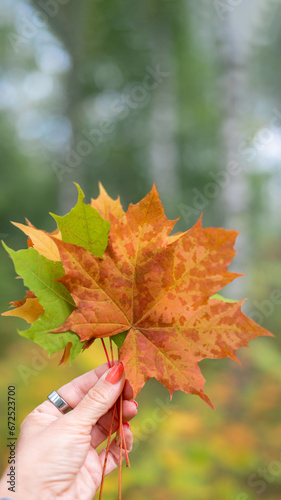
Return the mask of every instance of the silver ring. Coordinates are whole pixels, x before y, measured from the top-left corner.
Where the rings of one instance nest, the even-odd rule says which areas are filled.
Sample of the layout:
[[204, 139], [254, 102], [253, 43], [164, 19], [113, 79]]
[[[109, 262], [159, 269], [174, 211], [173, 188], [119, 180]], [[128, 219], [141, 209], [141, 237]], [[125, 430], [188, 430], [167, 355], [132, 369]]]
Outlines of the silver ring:
[[68, 403], [55, 391], [53, 391], [47, 396], [51, 403], [53, 403], [60, 412], [64, 414], [71, 410], [73, 410], [72, 409]]

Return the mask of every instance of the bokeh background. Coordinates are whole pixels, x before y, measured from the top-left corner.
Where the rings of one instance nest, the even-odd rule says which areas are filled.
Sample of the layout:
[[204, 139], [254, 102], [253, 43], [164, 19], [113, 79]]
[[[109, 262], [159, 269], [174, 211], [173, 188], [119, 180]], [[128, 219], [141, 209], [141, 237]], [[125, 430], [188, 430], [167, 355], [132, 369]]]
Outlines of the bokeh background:
[[[281, 337], [280, 333], [281, 253], [281, 96], [281, 3], [277, 0], [141, 0], [85, 1], [63, 0], [0, 0], [0, 140], [1, 162], [0, 206], [1, 238], [13, 249], [26, 247], [26, 239], [9, 221], [24, 222], [24, 216], [39, 228], [54, 230], [53, 221], [48, 212], [64, 215], [76, 202], [75, 181], [80, 183], [89, 201], [98, 194], [99, 180], [113, 198], [120, 195], [124, 208], [144, 197], [156, 182], [168, 218], [181, 217], [176, 230], [186, 230], [194, 224], [203, 209], [204, 226], [222, 226], [240, 231], [237, 246], [238, 253], [230, 269], [246, 274], [222, 292], [226, 297], [238, 299], [248, 297], [243, 310], [277, 337], [257, 339], [237, 354], [242, 366], [229, 360], [205, 361], [199, 364], [207, 380], [206, 390], [216, 409], [215, 413], [197, 397], [176, 393], [170, 404], [167, 391], [155, 381], [150, 381], [138, 397], [139, 413], [132, 426], [136, 443], [131, 456], [132, 469], [123, 472], [124, 499], [189, 500], [233, 499], [237, 500], [280, 499], [281, 495]], [[58, 367], [59, 355], [49, 360], [40, 348], [16, 333], [28, 326], [24, 321], [2, 317], [0, 346], [1, 400], [0, 432], [3, 443], [0, 464], [3, 471], [6, 461], [6, 393], [8, 385], [17, 385], [18, 423], [55, 388], [104, 361], [104, 356], [98, 344], [80, 356], [71, 367]], [[2, 248], [0, 252], [0, 311], [6, 310], [8, 302], [24, 297], [23, 282], [16, 280], [12, 263]], [[116, 498], [117, 474], [106, 480], [104, 500]], [[91, 137], [92, 147], [86, 146], [86, 137]]]

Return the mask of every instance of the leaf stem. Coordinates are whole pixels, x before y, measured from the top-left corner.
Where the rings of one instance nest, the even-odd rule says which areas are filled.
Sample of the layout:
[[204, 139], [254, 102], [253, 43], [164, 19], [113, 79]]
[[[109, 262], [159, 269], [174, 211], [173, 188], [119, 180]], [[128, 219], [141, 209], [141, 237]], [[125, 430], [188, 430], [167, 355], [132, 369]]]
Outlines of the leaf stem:
[[122, 409], [123, 397], [121, 392], [121, 394], [119, 398], [119, 417], [120, 415], [119, 422], [119, 483], [118, 500], [121, 500], [122, 479], [122, 452], [123, 436], [123, 432], [122, 418], [123, 420]]
[[110, 442], [112, 433], [113, 425], [115, 414], [117, 404], [117, 400], [114, 405], [113, 410], [110, 426], [109, 430], [109, 434], [107, 444], [103, 469], [101, 483], [99, 496], [99, 500], [101, 500], [102, 496], [104, 482], [105, 476], [106, 466], [108, 457]]
[[122, 427], [122, 437], [124, 448], [125, 455], [126, 461], [126, 467], [130, 468], [130, 463], [128, 454], [127, 447], [125, 439], [123, 424]]
[[112, 366], [110, 360], [106, 346], [104, 341], [102, 337], [101, 340], [106, 356], [109, 368]]
[[[108, 457], [109, 451], [110, 442], [112, 433], [113, 424], [117, 403], [117, 401], [116, 401], [113, 408], [113, 411], [110, 425], [108, 437], [104, 463], [102, 475], [101, 483], [100, 487], [99, 500], [101, 500], [102, 496], [104, 482], [105, 476], [106, 465]], [[112, 366], [111, 364], [107, 349], [104, 341], [102, 337], [101, 340], [107, 360], [109, 368], [114, 365], [114, 361], [112, 361]]]
[[110, 344], [111, 355], [112, 367], [114, 364], [114, 356], [113, 349], [113, 345], [111, 337], [109, 338]]

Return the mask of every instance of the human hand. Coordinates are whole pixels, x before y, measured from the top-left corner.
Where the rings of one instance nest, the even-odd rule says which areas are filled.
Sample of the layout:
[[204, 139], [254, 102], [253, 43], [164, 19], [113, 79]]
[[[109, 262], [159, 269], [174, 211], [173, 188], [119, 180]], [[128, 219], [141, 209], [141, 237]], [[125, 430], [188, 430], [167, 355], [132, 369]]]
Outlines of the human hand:
[[[99, 455], [94, 449], [107, 438], [111, 421], [113, 405], [123, 391], [123, 421], [127, 422], [137, 414], [137, 406], [135, 402], [128, 400], [132, 398], [132, 392], [129, 384], [125, 382], [124, 368], [121, 363], [116, 364], [109, 371], [107, 363], [79, 377], [58, 389], [58, 393], [74, 409], [63, 415], [49, 400], [45, 401], [31, 412], [25, 419], [21, 425], [16, 452], [16, 492], [12, 497], [17, 500], [92, 500], [101, 482], [103, 465], [105, 456], [105, 448]], [[119, 459], [119, 446], [114, 438], [110, 445], [106, 468], [106, 476], [117, 467]], [[123, 423], [126, 444], [128, 452], [132, 450], [133, 438], [129, 426]], [[5, 473], [0, 483], [0, 496], [11, 496], [7, 488]], [[113, 427], [113, 433], [119, 428], [117, 411]]]

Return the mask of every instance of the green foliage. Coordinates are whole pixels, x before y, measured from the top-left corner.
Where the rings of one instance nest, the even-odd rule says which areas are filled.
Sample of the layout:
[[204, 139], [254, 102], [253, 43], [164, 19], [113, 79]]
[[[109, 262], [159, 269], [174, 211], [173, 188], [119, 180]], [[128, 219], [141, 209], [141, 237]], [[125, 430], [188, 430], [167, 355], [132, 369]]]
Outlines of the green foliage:
[[74, 309], [75, 305], [71, 296], [65, 287], [60, 283], [57, 280], [63, 276], [64, 272], [61, 262], [55, 262], [48, 259], [39, 254], [35, 249], [31, 248], [24, 250], [15, 251], [11, 249], [3, 242], [4, 247], [12, 259], [17, 273], [23, 278], [25, 286], [29, 288], [37, 297], [45, 312], [31, 326], [27, 331], [19, 331], [19, 334], [32, 340], [47, 350], [48, 354], [52, 354], [61, 350], [65, 347], [68, 342], [72, 342], [71, 354], [70, 359], [72, 360], [81, 350], [83, 345], [77, 335], [69, 331], [62, 334], [49, 333], [62, 324], [68, 317]]
[[78, 200], [76, 206], [66, 215], [62, 217], [52, 214], [51, 214], [56, 221], [62, 235], [62, 240], [66, 242], [81, 246], [96, 256], [101, 257], [106, 249], [108, 241], [108, 236], [110, 228], [110, 223], [103, 220], [98, 211], [83, 202], [84, 198], [84, 194], [80, 186], [75, 183], [78, 190]]
[[129, 330], [115, 335], [111, 337], [111, 338], [120, 350], [121, 346], [122, 348], [123, 343], [125, 340]]

